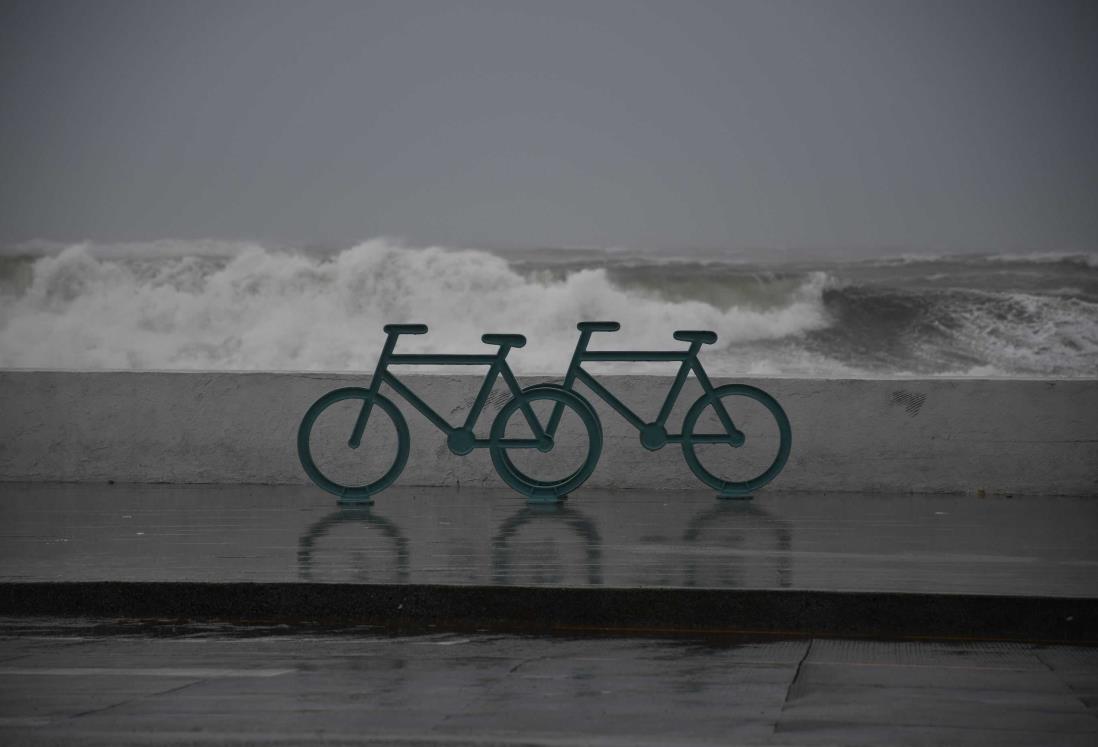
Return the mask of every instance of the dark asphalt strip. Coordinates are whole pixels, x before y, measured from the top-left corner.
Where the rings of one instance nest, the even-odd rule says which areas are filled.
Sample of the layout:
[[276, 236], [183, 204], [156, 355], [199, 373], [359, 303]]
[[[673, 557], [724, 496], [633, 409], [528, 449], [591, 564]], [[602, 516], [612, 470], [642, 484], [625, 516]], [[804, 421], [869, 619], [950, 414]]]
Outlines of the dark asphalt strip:
[[761, 590], [533, 587], [271, 583], [130, 582], [33, 582], [0, 584], [0, 616], [96, 617], [315, 626], [375, 625], [388, 628], [530, 632], [564, 632], [623, 635], [755, 635], [785, 637], [998, 640], [1091, 643], [1098, 641], [1098, 600], [1050, 597]]

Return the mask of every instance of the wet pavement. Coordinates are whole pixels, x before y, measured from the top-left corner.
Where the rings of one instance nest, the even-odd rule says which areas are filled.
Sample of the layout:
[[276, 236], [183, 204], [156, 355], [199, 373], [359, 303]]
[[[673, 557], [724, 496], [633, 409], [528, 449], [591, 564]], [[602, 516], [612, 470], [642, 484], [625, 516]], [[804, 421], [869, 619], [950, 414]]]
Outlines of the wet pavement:
[[[1098, 745], [1098, 647], [1041, 642], [1098, 640], [1098, 502], [1094, 499], [763, 493], [753, 502], [719, 502], [708, 492], [581, 492], [560, 507], [532, 507], [507, 490], [392, 489], [368, 509], [339, 509], [327, 496], [307, 487], [0, 484], [0, 610], [22, 609], [21, 616], [0, 618], [0, 744], [156, 744], [588, 745], [833, 744], [958, 745]], [[559, 622], [554, 634], [514, 635], [497, 623], [505, 617]], [[402, 615], [428, 633], [394, 635], [392, 626], [360, 624]], [[583, 637], [559, 632], [585, 620], [605, 634]], [[53, 605], [66, 617], [34, 617], [30, 610]]]
[[939, 496], [880, 494], [786, 494], [764, 490], [753, 502], [721, 502], [705, 491], [581, 491], [559, 507], [531, 507], [511, 491], [488, 489], [394, 488], [380, 495], [369, 509], [340, 509], [330, 497], [309, 486], [282, 486], [24, 484], [0, 484], [0, 582], [65, 581], [368, 583], [591, 588], [766, 589], [1098, 598], [1098, 502], [1092, 498]]
[[1092, 745], [1098, 742], [1098, 649], [1006, 643], [927, 643], [814, 639], [793, 641], [668, 640], [439, 634], [396, 637], [361, 631], [333, 635], [287, 634], [281, 629], [184, 626], [152, 635], [134, 624], [0, 618], [0, 744], [143, 744], [625, 745], [832, 744], [949, 745]]

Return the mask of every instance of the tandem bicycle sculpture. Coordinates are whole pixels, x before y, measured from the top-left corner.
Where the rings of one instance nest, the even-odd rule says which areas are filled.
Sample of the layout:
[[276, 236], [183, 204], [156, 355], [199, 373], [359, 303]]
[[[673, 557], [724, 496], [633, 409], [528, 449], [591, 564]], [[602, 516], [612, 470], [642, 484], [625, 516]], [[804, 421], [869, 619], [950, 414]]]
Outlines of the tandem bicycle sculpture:
[[[499, 347], [493, 354], [394, 354], [399, 335], [427, 333], [426, 324], [385, 325], [387, 338], [369, 388], [351, 387], [336, 389], [321, 397], [307, 410], [298, 430], [298, 454], [305, 472], [316, 485], [338, 497], [341, 503], [365, 504], [395, 481], [409, 460], [410, 438], [407, 423], [397, 406], [379, 391], [384, 382], [445, 434], [450, 452], [463, 456], [479, 448], [488, 448], [495, 469], [506, 484], [533, 502], [557, 502], [582, 485], [595, 470], [603, 446], [602, 422], [588, 400], [574, 390], [580, 381], [639, 431], [641, 445], [652, 452], [672, 443], [681, 445], [685, 461], [697, 477], [724, 498], [745, 498], [774, 479], [785, 465], [791, 449], [791, 429], [786, 413], [772, 396], [755, 387], [736, 383], [714, 388], [697, 356], [702, 346], [717, 341], [713, 331], [676, 331], [672, 337], [690, 345], [683, 351], [587, 351], [592, 333], [618, 331], [618, 322], [579, 322], [580, 337], [562, 384], [542, 383], [522, 389], [506, 361], [509, 350], [524, 347], [527, 338], [518, 334], [484, 334], [481, 341]], [[380, 410], [395, 432], [395, 445], [380, 439], [393, 452], [391, 462], [386, 451], [379, 478], [356, 485], [318, 464], [313, 453], [313, 431], [319, 419], [342, 402], [358, 409], [335, 436], [352, 449], [362, 448], [367, 426]], [[389, 365], [477, 365], [489, 368], [464, 423], [453, 426], [390, 371]], [[646, 422], [582, 367], [584, 362], [625, 362], [630, 361], [679, 362], [679, 369], [654, 422]], [[725, 479], [717, 469], [699, 459], [698, 446], [711, 445], [740, 449], [756, 436], [737, 427], [737, 412], [750, 402], [763, 416], [770, 447], [762, 469], [747, 479]], [[588, 443], [577, 468], [569, 466], [548, 477], [528, 474], [529, 469], [514, 462], [521, 453], [549, 453], [567, 446], [556, 442], [565, 415], [580, 433]], [[669, 433], [665, 427], [691, 371], [704, 391], [685, 414], [680, 433]], [[493, 421], [487, 439], [475, 436], [476, 425], [500, 376], [511, 395]], [[521, 438], [507, 433], [512, 423], [526, 426]], [[704, 426], [700, 421], [704, 412], [712, 410]]]

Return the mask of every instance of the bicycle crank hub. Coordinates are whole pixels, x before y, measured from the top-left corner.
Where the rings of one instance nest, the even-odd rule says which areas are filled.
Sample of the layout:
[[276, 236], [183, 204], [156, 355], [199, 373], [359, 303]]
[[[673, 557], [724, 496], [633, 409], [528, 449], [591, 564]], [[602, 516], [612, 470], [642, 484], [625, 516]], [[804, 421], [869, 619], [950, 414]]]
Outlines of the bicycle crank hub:
[[465, 455], [473, 451], [475, 444], [475, 436], [471, 430], [463, 428], [459, 428], [450, 432], [447, 439], [448, 448], [456, 455]]
[[667, 442], [667, 433], [665, 428], [661, 425], [657, 423], [651, 423], [644, 426], [640, 432], [640, 439], [641, 443], [646, 449], [654, 451], [663, 447]]

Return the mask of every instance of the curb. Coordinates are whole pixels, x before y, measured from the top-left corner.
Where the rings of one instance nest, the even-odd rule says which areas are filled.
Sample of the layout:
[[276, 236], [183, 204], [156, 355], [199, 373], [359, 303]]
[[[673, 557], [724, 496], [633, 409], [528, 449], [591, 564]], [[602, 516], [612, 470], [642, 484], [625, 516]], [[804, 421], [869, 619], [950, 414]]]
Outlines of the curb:
[[323, 626], [376, 625], [388, 628], [418, 628], [546, 633], [565, 632], [622, 635], [755, 635], [785, 637], [994, 640], [1069, 643], [1098, 643], [1098, 599], [967, 595], [765, 590], [670, 589], [279, 583], [123, 582], [0, 582], [0, 616], [94, 617]]

